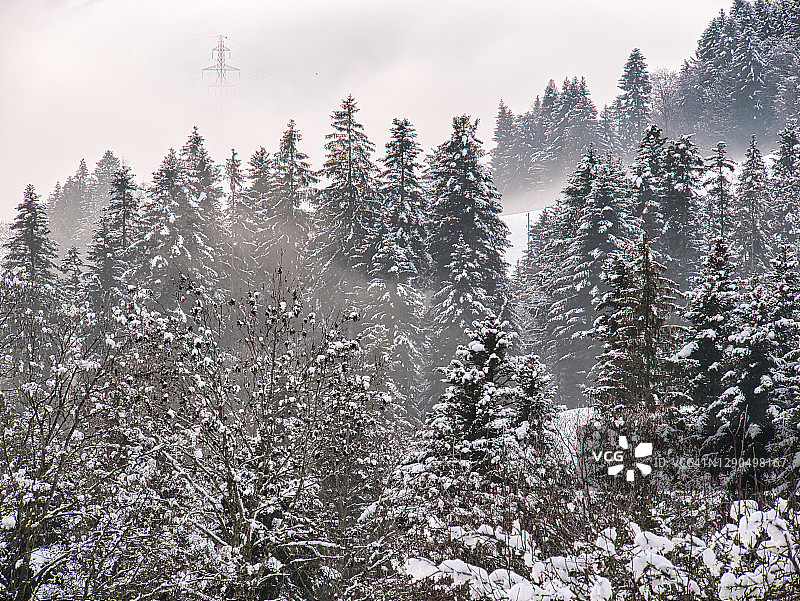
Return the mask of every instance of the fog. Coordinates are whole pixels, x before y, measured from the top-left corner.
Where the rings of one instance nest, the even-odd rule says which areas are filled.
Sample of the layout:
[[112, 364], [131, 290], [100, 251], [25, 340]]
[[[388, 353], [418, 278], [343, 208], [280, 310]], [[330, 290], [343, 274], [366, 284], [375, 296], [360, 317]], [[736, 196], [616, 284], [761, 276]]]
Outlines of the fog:
[[[303, 148], [319, 168], [331, 113], [349, 92], [357, 98], [366, 131], [381, 153], [392, 117], [406, 116], [416, 125], [422, 146], [428, 151], [448, 136], [452, 115], [468, 113], [481, 119], [480, 136], [490, 146], [498, 100], [504, 99], [515, 112], [524, 111], [552, 76], [559, 83], [566, 76], [585, 75], [598, 108], [618, 94], [616, 84], [631, 48], [641, 47], [651, 67], [677, 68], [690, 55], [707, 22], [726, 4], [716, 0], [618, 1], [566, 0], [560, 2], [522, 1], [297, 1], [293, 2], [153, 0], [33, 0], [29, 2], [0, 2], [0, 54], [3, 62], [4, 92], [0, 98], [3, 143], [0, 152], [0, 220], [10, 220], [28, 182], [43, 196], [74, 171], [83, 157], [91, 169], [107, 147], [129, 163], [141, 181], [147, 181], [169, 147], [181, 147], [193, 125], [198, 125], [216, 161], [223, 162], [233, 146], [245, 158], [262, 144], [272, 151], [289, 118], [294, 118], [304, 136]], [[201, 69], [212, 64], [211, 53], [219, 35], [226, 35], [231, 65], [240, 68], [240, 77], [233, 77], [234, 91], [220, 104]], [[516, 199], [507, 213], [539, 207], [549, 199]]]

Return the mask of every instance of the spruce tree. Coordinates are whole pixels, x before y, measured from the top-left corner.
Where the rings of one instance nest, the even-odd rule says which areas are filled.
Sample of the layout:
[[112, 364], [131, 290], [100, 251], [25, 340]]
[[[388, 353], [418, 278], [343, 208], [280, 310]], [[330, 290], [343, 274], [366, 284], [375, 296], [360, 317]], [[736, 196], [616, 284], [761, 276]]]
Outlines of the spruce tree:
[[508, 289], [506, 266], [501, 256], [508, 244], [508, 229], [499, 217], [501, 210], [498, 193], [487, 170], [479, 161], [484, 154], [480, 141], [475, 136], [477, 122], [464, 115], [453, 119], [453, 132], [449, 140], [439, 146], [430, 160], [429, 173], [432, 197], [432, 222], [438, 226], [431, 234], [429, 251], [434, 265], [435, 290], [431, 310], [435, 334], [444, 349], [454, 346], [458, 333], [487, 311], [499, 314], [505, 309]]
[[639, 49], [635, 48], [630, 54], [619, 82], [619, 87], [625, 92], [619, 97], [620, 125], [620, 138], [624, 149], [629, 150], [633, 148], [639, 140], [647, 124], [650, 114], [651, 105], [652, 85], [644, 57]]
[[491, 153], [491, 165], [494, 182], [501, 194], [508, 195], [513, 194], [524, 188], [525, 184], [520, 172], [522, 162], [518, 149], [517, 121], [513, 113], [501, 99], [499, 106], [493, 140], [496, 144]]
[[724, 358], [729, 338], [735, 331], [735, 325], [731, 317], [740, 300], [737, 282], [732, 275], [734, 268], [728, 246], [723, 239], [718, 238], [711, 244], [700, 282], [687, 294], [689, 301], [684, 317], [689, 324], [688, 341], [680, 355], [686, 359], [689, 378], [688, 395], [695, 406], [699, 418], [694, 427], [696, 434], [703, 439], [713, 434], [705, 420], [709, 408], [723, 393]]
[[319, 180], [311, 168], [307, 154], [301, 151], [299, 147], [302, 137], [293, 120], [290, 120], [281, 138], [278, 151], [274, 157], [274, 186], [271, 193], [272, 198], [271, 211], [267, 219], [266, 228], [267, 244], [270, 249], [270, 263], [276, 265], [280, 262], [284, 269], [299, 277], [307, 250], [310, 223], [305, 208], [313, 202], [315, 193], [314, 186]]
[[735, 250], [741, 270], [745, 275], [755, 275], [763, 272], [768, 266], [771, 231], [773, 224], [770, 202], [766, 167], [761, 153], [757, 146], [755, 136], [752, 136], [742, 164], [736, 189], [735, 206], [735, 213], [738, 217], [734, 229]]
[[661, 130], [653, 124], [644, 133], [631, 169], [636, 191], [636, 205], [635, 212], [642, 220], [643, 229], [649, 232], [660, 232], [663, 225], [663, 217], [661, 211], [661, 198], [664, 187], [664, 151], [667, 141], [662, 135]]
[[673, 359], [678, 341], [678, 329], [669, 323], [669, 319], [676, 309], [676, 299], [679, 293], [676, 284], [665, 276], [666, 268], [655, 261], [650, 250], [650, 244], [646, 232], [636, 247], [612, 258], [608, 275], [609, 289], [597, 306], [600, 315], [591, 333], [605, 345], [595, 368], [594, 383], [588, 392], [589, 397], [603, 410], [612, 415], [621, 408], [645, 411], [650, 414], [669, 411], [679, 402], [675, 376], [676, 368]]
[[17, 215], [10, 227], [10, 236], [4, 247], [6, 252], [3, 262], [4, 269], [15, 274], [34, 286], [49, 287], [54, 284], [56, 277], [54, 261], [57, 255], [56, 244], [50, 237], [49, 223], [45, 208], [33, 186], [29, 184], [25, 189], [23, 200], [17, 207]]
[[349, 95], [332, 115], [332, 132], [327, 135], [326, 159], [322, 173], [331, 183], [320, 193], [315, 218], [315, 230], [312, 242], [317, 282], [328, 298], [332, 292], [336, 297], [353, 290], [357, 283], [364, 280], [371, 257], [373, 236], [377, 222], [377, 168], [370, 157], [375, 149], [363, 130], [363, 125], [356, 120], [358, 109], [354, 98]]
[[630, 194], [620, 165], [609, 157], [598, 166], [573, 236], [565, 240], [563, 254], [559, 252], [561, 263], [553, 272], [552, 299], [548, 313], [548, 328], [553, 347], [550, 351], [562, 401], [572, 404], [577, 402], [595, 353], [592, 342], [587, 337], [596, 316], [594, 306], [600, 299], [604, 286], [602, 278], [605, 261], [614, 253], [630, 244], [634, 238], [638, 224], [631, 214]]
[[67, 298], [72, 301], [76, 301], [80, 296], [84, 290], [86, 277], [84, 270], [84, 263], [76, 247], [72, 246], [67, 250], [59, 268], [62, 275], [63, 283], [63, 288]]
[[229, 272], [228, 290], [233, 291], [237, 289], [248, 290], [254, 285], [255, 276], [254, 257], [252, 240], [254, 236], [253, 230], [253, 211], [243, 190], [244, 178], [241, 167], [241, 162], [235, 150], [231, 148], [231, 156], [226, 160], [224, 177], [228, 187], [228, 201], [226, 206], [228, 238], [226, 248], [228, 254]]
[[725, 172], [733, 173], [736, 164], [726, 156], [726, 143], [719, 142], [713, 155], [706, 159], [706, 170], [710, 176], [704, 184], [708, 195], [707, 214], [708, 230], [713, 238], [726, 239], [732, 225], [732, 209], [733, 195], [731, 189], [731, 183]]
[[274, 162], [267, 150], [262, 145], [249, 159], [246, 175], [247, 185], [241, 196], [242, 217], [241, 233], [244, 252], [248, 253], [256, 279], [267, 279], [277, 265], [272, 248], [267, 228], [269, 219], [274, 215], [273, 198], [273, 190], [275, 183]]
[[776, 213], [775, 218], [776, 232], [781, 242], [797, 249], [800, 257], [800, 135], [796, 124], [792, 123], [779, 133], [778, 148], [775, 159], [772, 165], [771, 192], [774, 198]]

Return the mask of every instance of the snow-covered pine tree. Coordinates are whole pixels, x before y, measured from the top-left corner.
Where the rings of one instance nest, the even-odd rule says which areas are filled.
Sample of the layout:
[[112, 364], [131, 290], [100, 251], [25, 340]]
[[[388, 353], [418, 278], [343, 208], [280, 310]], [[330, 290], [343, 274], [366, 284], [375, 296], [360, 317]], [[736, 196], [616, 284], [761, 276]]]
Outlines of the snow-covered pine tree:
[[709, 176], [705, 183], [705, 187], [708, 198], [706, 216], [707, 221], [706, 228], [712, 238], [726, 239], [732, 225], [732, 211], [733, 195], [731, 189], [731, 182], [726, 172], [734, 173], [735, 163], [727, 157], [725, 142], [719, 142], [716, 147], [715, 153], [706, 159], [706, 171]]
[[626, 152], [633, 150], [643, 134], [649, 118], [651, 105], [652, 86], [644, 56], [639, 49], [635, 47], [630, 54], [618, 84], [623, 93], [619, 98], [620, 120], [620, 137], [622, 145]]
[[235, 149], [231, 149], [231, 156], [226, 160], [224, 174], [224, 178], [228, 187], [228, 200], [225, 208], [228, 239], [225, 246], [228, 256], [229, 272], [225, 290], [232, 292], [240, 292], [252, 289], [255, 283], [255, 273], [253, 240], [257, 234], [252, 230], [258, 227], [254, 222], [254, 210], [243, 190], [244, 180], [241, 164]]
[[699, 194], [700, 183], [704, 168], [704, 164], [696, 146], [688, 136], [682, 136], [676, 140], [668, 142], [664, 150], [663, 165], [663, 185], [661, 190], [660, 207], [661, 229], [648, 233], [654, 237], [653, 249], [661, 253], [667, 269], [667, 275], [683, 289], [695, 271], [699, 253], [702, 220], [700, 218], [702, 210]]
[[188, 202], [197, 205], [196, 215], [198, 219], [194, 236], [201, 232], [202, 242], [198, 240], [196, 245], [204, 244], [203, 259], [194, 254], [198, 270], [202, 267], [207, 285], [215, 287], [225, 278], [230, 269], [224, 251], [225, 230], [222, 207], [220, 202], [224, 195], [221, 185], [221, 169], [213, 161], [204, 145], [204, 140], [195, 125], [179, 154], [184, 165], [185, 183]]
[[143, 233], [134, 246], [134, 272], [127, 280], [151, 291], [157, 301], [174, 305], [174, 294], [190, 281], [209, 290], [216, 285], [216, 271], [208, 269], [215, 263], [215, 252], [202, 226], [203, 221], [197, 199], [189, 196], [188, 186], [186, 182], [186, 165], [171, 148], [153, 176], [153, 182], [147, 191], [149, 199], [144, 208]]
[[577, 403], [595, 354], [594, 345], [586, 336], [596, 317], [594, 306], [600, 298], [604, 287], [602, 276], [605, 261], [614, 253], [632, 243], [635, 238], [638, 222], [631, 214], [630, 193], [620, 163], [608, 156], [597, 168], [591, 188], [581, 212], [574, 237], [565, 241], [565, 248], [560, 268], [554, 272], [554, 280], [551, 285], [552, 299], [548, 315], [548, 330], [553, 347], [550, 353], [554, 360], [553, 368], [562, 402], [573, 405]]
[[59, 268], [62, 278], [64, 291], [67, 299], [73, 302], [80, 298], [85, 286], [86, 276], [84, 269], [84, 263], [76, 247], [72, 246], [66, 252]]
[[511, 531], [512, 523], [523, 516], [525, 492], [530, 481], [526, 476], [525, 445], [533, 441], [544, 442], [546, 426], [554, 413], [547, 394], [548, 377], [540, 362], [529, 356], [511, 358], [509, 351], [513, 338], [508, 324], [491, 315], [475, 323], [467, 331], [468, 343], [459, 347], [446, 372], [447, 389], [427, 417], [404, 464], [396, 472], [384, 498], [402, 533], [401, 545], [408, 554], [432, 553], [436, 556], [450, 552], [461, 558], [466, 552], [459, 537], [451, 537], [452, 527], [470, 531], [487, 524]]
[[599, 356], [594, 371], [594, 383], [588, 390], [588, 395], [600, 410], [611, 416], [619, 417], [622, 410], [636, 410], [651, 414], [661, 413], [662, 417], [676, 405], [678, 390], [674, 355], [679, 341], [679, 329], [667, 322], [676, 309], [676, 300], [679, 293], [677, 285], [665, 276], [666, 268], [655, 261], [650, 250], [650, 244], [646, 232], [635, 247], [612, 256], [607, 274], [609, 289], [597, 305], [599, 316], [592, 331], [593, 336], [604, 343], [603, 353]]
[[726, 391], [723, 383], [724, 367], [723, 360], [730, 336], [734, 334], [736, 326], [731, 317], [734, 310], [740, 303], [739, 286], [733, 275], [734, 268], [727, 243], [718, 237], [711, 245], [705, 263], [701, 278], [693, 289], [688, 292], [688, 306], [683, 317], [689, 324], [687, 342], [680, 354], [686, 360], [689, 382], [687, 393], [694, 407], [691, 413], [697, 420], [690, 426], [700, 441], [713, 434], [705, 420], [710, 406]]
[[6, 254], [3, 259], [3, 268], [28, 282], [35, 287], [39, 287], [44, 296], [56, 280], [56, 270], [54, 261], [57, 256], [57, 245], [50, 237], [49, 223], [45, 208], [33, 186], [29, 184], [25, 189], [22, 202], [17, 206], [17, 215], [10, 227], [10, 236], [5, 245]]
[[421, 329], [421, 320], [424, 307], [421, 289], [431, 261], [426, 248], [427, 237], [423, 192], [418, 180], [419, 164], [417, 160], [421, 150], [416, 140], [416, 132], [408, 120], [395, 118], [390, 133], [390, 139], [386, 146], [386, 155], [382, 160], [384, 167], [381, 177], [381, 193], [384, 200], [383, 212], [376, 236], [376, 251], [372, 258], [369, 271], [370, 280], [366, 312], [369, 343], [387, 358], [389, 378], [405, 401], [416, 400], [420, 383], [419, 375], [426, 338]]
[[652, 124], [645, 132], [639, 145], [638, 153], [634, 160], [631, 170], [636, 191], [636, 205], [635, 214], [642, 219], [642, 227], [649, 232], [658, 232], [662, 230], [663, 218], [661, 212], [661, 197], [664, 186], [664, 151], [667, 140], [663, 137], [660, 129]]
[[266, 230], [269, 264], [273, 266], [281, 265], [283, 270], [299, 278], [305, 268], [305, 259], [307, 252], [310, 223], [306, 210], [314, 201], [314, 185], [318, 183], [318, 178], [311, 168], [307, 154], [301, 151], [299, 147], [302, 137], [294, 121], [290, 120], [281, 138], [278, 151], [274, 157], [274, 185], [271, 192], [271, 211], [265, 224]]
[[491, 152], [491, 159], [490, 163], [494, 182], [500, 193], [508, 196], [526, 190], [526, 183], [520, 169], [523, 165], [519, 150], [519, 139], [523, 132], [517, 132], [517, 119], [507, 105], [501, 100], [499, 105], [493, 139], [496, 145]]
[[134, 176], [129, 167], [124, 166], [112, 174], [110, 185], [110, 199], [108, 205], [103, 209], [92, 236], [92, 241], [89, 246], [88, 257], [91, 268], [90, 287], [93, 293], [109, 292], [118, 287], [124, 280], [123, 276], [128, 269], [131, 255], [130, 248], [131, 242], [138, 238], [139, 216], [139, 203]]
[[721, 365], [723, 393], [707, 407], [703, 422], [710, 435], [705, 439], [702, 450], [712, 464], [722, 468], [722, 483], [744, 496], [765, 488], [768, 469], [758, 464], [769, 457], [768, 448], [774, 440], [775, 430], [774, 417], [781, 409], [774, 395], [775, 383], [776, 347], [771, 321], [770, 292], [768, 286], [753, 278], [741, 295], [741, 301], [729, 318], [734, 322], [736, 329], [728, 339]]
[[795, 123], [791, 123], [779, 133], [778, 148], [772, 167], [770, 186], [775, 204], [775, 225], [781, 242], [797, 249], [800, 257], [800, 133]]
[[783, 245], [770, 263], [771, 268], [767, 275], [766, 291], [768, 295], [769, 322], [767, 335], [774, 346], [772, 353], [773, 371], [769, 377], [772, 382], [771, 395], [776, 406], [772, 415], [775, 432], [774, 445], [768, 449], [774, 451], [773, 457], [778, 457], [780, 464], [775, 471], [775, 486], [782, 491], [789, 491], [793, 485], [796, 490], [800, 490], [800, 479], [797, 471], [800, 466], [800, 274], [794, 250]]
[[771, 201], [769, 193], [767, 170], [761, 153], [757, 146], [754, 134], [745, 154], [736, 188], [734, 211], [736, 218], [734, 228], [734, 251], [738, 257], [738, 263], [742, 273], [748, 276], [756, 275], [766, 270], [768, 266], [773, 224]]
[[453, 118], [453, 132], [449, 140], [440, 145], [430, 159], [429, 172], [432, 196], [431, 221], [436, 224], [436, 230], [431, 232], [429, 250], [433, 262], [435, 291], [430, 312], [434, 324], [432, 335], [438, 342], [439, 352], [455, 347], [461, 332], [474, 321], [488, 312], [501, 315], [506, 308], [509, 283], [502, 255], [508, 244], [508, 228], [499, 217], [501, 210], [498, 193], [485, 166], [480, 161], [484, 153], [480, 141], [476, 137], [477, 120], [473, 122], [468, 115]]
[[332, 114], [332, 132], [326, 135], [326, 160], [321, 174], [330, 182], [319, 194], [314, 219], [314, 232], [311, 242], [315, 284], [320, 294], [327, 299], [335, 298], [339, 305], [352, 304], [354, 297], [346, 301], [344, 296], [364, 287], [373, 248], [374, 235], [378, 221], [378, 169], [371, 159], [375, 147], [364, 132], [363, 125], [355, 118], [359, 110], [352, 95], [344, 99], [340, 108]]

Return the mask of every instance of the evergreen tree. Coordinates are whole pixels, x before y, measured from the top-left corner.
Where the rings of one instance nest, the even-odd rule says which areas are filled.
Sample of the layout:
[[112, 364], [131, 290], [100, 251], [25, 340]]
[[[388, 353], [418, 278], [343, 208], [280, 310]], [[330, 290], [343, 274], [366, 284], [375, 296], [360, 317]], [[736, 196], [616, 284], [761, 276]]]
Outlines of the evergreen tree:
[[700, 181], [703, 173], [704, 165], [697, 148], [689, 137], [683, 136], [674, 141], [669, 141], [665, 148], [663, 162], [663, 179], [661, 184], [659, 229], [650, 233], [654, 238], [654, 249], [663, 254], [669, 276], [683, 288], [693, 274], [699, 253], [700, 227], [702, 223], [700, 219], [701, 206], [699, 195]]
[[676, 284], [664, 276], [666, 269], [653, 259], [648, 238], [645, 233], [636, 248], [611, 259], [608, 272], [609, 290], [598, 304], [600, 314], [591, 333], [605, 345], [595, 367], [594, 382], [587, 394], [600, 409], [613, 415], [621, 409], [642, 409], [648, 413], [668, 411], [678, 403], [674, 359], [678, 336], [677, 328], [667, 322], [676, 308], [676, 299], [679, 293]]
[[189, 187], [187, 183], [187, 167], [174, 150], [170, 150], [153, 176], [153, 182], [148, 191], [149, 199], [144, 210], [143, 227], [144, 233], [134, 246], [135, 260], [135, 273], [127, 279], [151, 291], [157, 300], [166, 302], [188, 282], [207, 288], [215, 287], [217, 272], [213, 267], [216, 261], [216, 251], [212, 248], [206, 231], [200, 206], [195, 197], [189, 196]]
[[525, 190], [525, 183], [520, 172], [522, 160], [519, 154], [518, 145], [517, 121], [513, 113], [501, 99], [499, 106], [493, 140], [497, 146], [491, 151], [491, 165], [494, 182], [501, 194], [508, 195], [516, 193], [521, 189]]
[[17, 207], [17, 215], [10, 227], [10, 236], [4, 247], [6, 252], [3, 262], [4, 269], [13, 273], [35, 286], [49, 287], [54, 283], [56, 278], [54, 261], [57, 255], [55, 242], [50, 239], [49, 223], [45, 208], [33, 186], [29, 184], [25, 189], [23, 200]]
[[220, 185], [222, 179], [220, 167], [215, 165], [204, 145], [204, 140], [195, 126], [180, 152], [181, 159], [184, 164], [185, 187], [189, 203], [197, 205], [196, 226], [203, 239], [197, 243], [205, 247], [203, 263], [204, 278], [207, 284], [213, 287], [226, 276], [229, 268], [225, 263], [223, 248], [225, 231], [222, 208], [220, 202], [224, 194]]
[[735, 163], [727, 158], [725, 142], [718, 142], [714, 155], [706, 158], [706, 169], [710, 175], [705, 184], [708, 197], [707, 220], [712, 237], [725, 239], [729, 233], [732, 223], [731, 209], [733, 200], [731, 189], [731, 183], [725, 172], [734, 173]]
[[67, 298], [73, 301], [77, 300], [83, 291], [85, 285], [86, 275], [84, 271], [84, 263], [77, 248], [73, 246], [68, 249], [59, 268], [63, 279], [63, 285]]
[[134, 182], [134, 177], [129, 167], [124, 166], [112, 175], [110, 197], [109, 203], [103, 210], [94, 232], [88, 254], [92, 275], [91, 286], [94, 292], [103, 292], [118, 288], [123, 281], [123, 276], [129, 267], [131, 242], [138, 237], [136, 229], [139, 225], [139, 202], [136, 196], [137, 188]]
[[252, 241], [254, 237], [253, 229], [257, 228], [253, 218], [253, 210], [243, 192], [244, 176], [241, 169], [241, 162], [235, 150], [231, 148], [231, 155], [225, 162], [225, 179], [228, 185], [228, 201], [226, 205], [228, 237], [227, 245], [229, 268], [229, 281], [227, 287], [230, 292], [238, 288], [245, 290], [252, 288], [255, 278], [255, 271]]
[[562, 401], [575, 403], [578, 399], [594, 355], [593, 344], [585, 337], [592, 327], [596, 314], [593, 308], [601, 296], [604, 287], [602, 276], [605, 261], [614, 253], [630, 244], [635, 234], [637, 222], [631, 215], [630, 194], [620, 165], [609, 157], [598, 166], [576, 228], [574, 236], [564, 241], [565, 245], [560, 265], [553, 271], [552, 298], [548, 316], [548, 328], [554, 348], [550, 351], [553, 358], [553, 367]]
[[625, 92], [619, 97], [620, 133], [621, 142], [624, 149], [632, 149], [639, 140], [644, 130], [650, 115], [651, 104], [652, 86], [644, 57], [639, 49], [635, 48], [631, 53], [625, 65], [623, 74], [619, 81], [619, 87]]
[[[256, 277], [266, 279], [278, 263], [273, 255], [267, 228], [269, 219], [274, 215], [273, 198], [273, 190], [275, 182], [274, 162], [267, 150], [262, 146], [249, 158], [246, 176], [248, 181], [247, 188], [242, 192], [241, 203], [242, 219], [240, 227], [241, 244], [243, 244], [243, 252], [248, 255]], [[255, 285], [256, 281], [250, 283]]]
[[363, 125], [356, 120], [357, 107], [354, 97], [348, 96], [343, 102], [341, 108], [333, 113], [332, 132], [327, 135], [326, 159], [322, 173], [330, 182], [320, 195], [315, 217], [315, 231], [312, 243], [318, 284], [326, 289], [326, 295], [332, 293], [340, 295], [353, 289], [353, 281], [364, 277], [371, 258], [373, 235], [377, 221], [377, 169], [371, 158], [374, 147], [363, 131]]
[[480, 140], [475, 138], [476, 123], [465, 115], [453, 119], [453, 132], [449, 140], [439, 146], [430, 160], [429, 174], [432, 194], [432, 222], [437, 224], [437, 230], [431, 233], [430, 250], [437, 281], [431, 309], [436, 337], [444, 348], [453, 344], [458, 332], [487, 311], [498, 314], [505, 309], [508, 284], [502, 253], [508, 245], [508, 229], [499, 217], [501, 210], [498, 194], [486, 169], [480, 162], [483, 153]]
[[781, 242], [795, 248], [800, 252], [800, 136], [796, 124], [791, 124], [779, 133], [778, 148], [772, 167], [771, 192], [774, 198], [776, 211], [775, 220], [778, 235]]
[[278, 151], [274, 158], [275, 181], [272, 193], [272, 211], [267, 220], [266, 229], [271, 256], [271, 264], [277, 265], [279, 261], [288, 272], [299, 275], [307, 249], [309, 230], [309, 221], [303, 205], [310, 205], [314, 199], [314, 186], [319, 180], [310, 167], [307, 154], [300, 150], [299, 145], [302, 137], [293, 120], [290, 120], [280, 142]]
[[755, 136], [752, 136], [743, 161], [736, 190], [735, 213], [738, 217], [734, 229], [735, 250], [739, 258], [740, 267], [744, 274], [754, 275], [764, 271], [768, 265], [772, 221], [766, 167], [761, 153], [756, 144]]
[[732, 276], [733, 269], [730, 252], [725, 241], [718, 237], [711, 245], [701, 280], [688, 294], [689, 302], [684, 316], [690, 325], [688, 342], [680, 354], [686, 359], [689, 373], [689, 387], [687, 392], [698, 412], [698, 423], [693, 425], [697, 434], [703, 439], [713, 434], [705, 420], [709, 408], [724, 392], [723, 378], [724, 358], [729, 338], [735, 331], [735, 324], [730, 318], [740, 301], [737, 283]]
[[667, 141], [662, 135], [661, 129], [652, 124], [645, 132], [632, 166], [632, 173], [636, 190], [636, 203], [635, 214], [641, 217], [644, 230], [650, 232], [658, 232], [662, 230], [663, 218], [661, 211], [661, 197], [663, 193], [664, 179], [664, 151]]

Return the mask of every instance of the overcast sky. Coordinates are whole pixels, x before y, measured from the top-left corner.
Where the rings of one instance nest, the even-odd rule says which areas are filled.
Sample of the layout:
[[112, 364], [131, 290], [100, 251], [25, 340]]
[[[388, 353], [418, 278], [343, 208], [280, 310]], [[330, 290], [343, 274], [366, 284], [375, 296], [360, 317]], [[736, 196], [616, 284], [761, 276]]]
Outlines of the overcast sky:
[[[406, 116], [416, 125], [423, 148], [427, 151], [448, 137], [452, 115], [468, 113], [481, 119], [480, 136], [489, 145], [498, 102], [502, 97], [516, 113], [525, 110], [551, 77], [560, 83], [566, 76], [585, 75], [598, 108], [618, 94], [616, 83], [631, 48], [641, 48], [650, 66], [676, 68], [691, 54], [708, 21], [729, 3], [716, 0], [292, 0], [0, 0], [0, 50], [3, 84], [0, 100], [0, 220], [10, 220], [28, 182], [44, 197], [85, 158], [90, 169], [108, 147], [130, 164], [140, 181], [147, 181], [169, 147], [180, 147], [196, 123], [216, 161], [223, 162], [233, 146], [246, 159], [260, 144], [273, 151], [288, 119], [294, 118], [304, 136], [303, 148], [319, 168], [331, 113], [349, 92], [356, 96], [367, 132], [381, 153], [393, 116]], [[242, 69], [233, 94], [220, 106], [201, 70], [211, 64], [211, 51], [219, 34], [226, 34], [232, 64]]]

